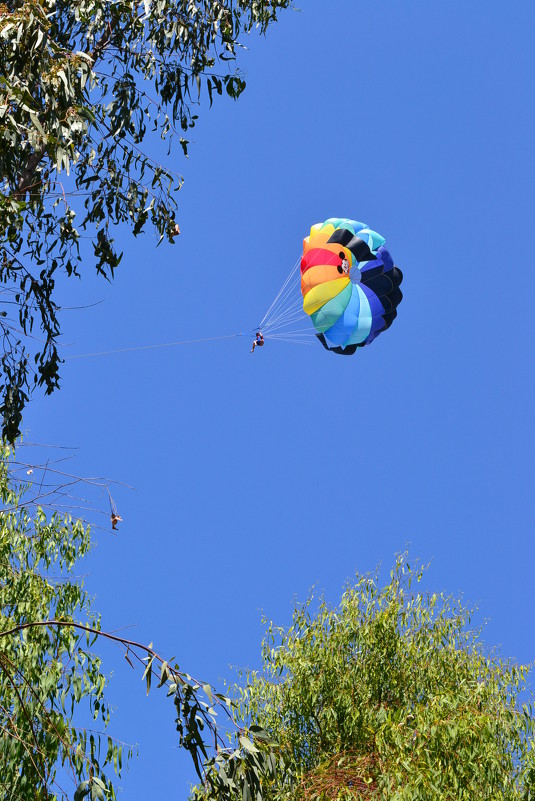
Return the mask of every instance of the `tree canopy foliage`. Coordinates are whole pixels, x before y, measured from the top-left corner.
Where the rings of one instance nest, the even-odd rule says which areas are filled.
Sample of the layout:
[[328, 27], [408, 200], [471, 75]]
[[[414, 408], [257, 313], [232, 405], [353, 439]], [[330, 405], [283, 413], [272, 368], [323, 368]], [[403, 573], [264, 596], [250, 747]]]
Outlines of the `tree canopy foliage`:
[[[359, 576], [345, 591], [339, 606], [332, 609], [323, 599], [315, 612], [312, 600], [295, 609], [292, 626], [286, 629], [269, 624], [262, 648], [263, 671], [246, 674], [244, 683], [236, 688], [238, 719], [259, 727], [277, 745], [272, 772], [261, 778], [260, 795], [265, 801], [334, 801], [338, 799], [382, 799], [390, 801], [526, 801], [535, 798], [535, 720], [526, 682], [528, 669], [489, 652], [481, 640], [481, 631], [471, 628], [471, 612], [453, 597], [414, 591], [423, 570], [412, 570], [404, 555], [397, 560], [389, 583], [381, 588], [377, 576]], [[198, 801], [207, 798], [206, 787], [198, 786], [193, 794]], [[236, 801], [242, 798], [241, 788], [235, 784], [232, 788]]]
[[[73, 797], [62, 788], [61, 775], [77, 780], [92, 774], [97, 790], [107, 788], [114, 798], [113, 787], [108, 773], [120, 772], [123, 755], [121, 746], [108, 737], [90, 731], [106, 728], [110, 717], [110, 708], [104, 696], [106, 679], [101, 670], [101, 661], [91, 648], [100, 626], [100, 618], [92, 611], [89, 596], [73, 575], [73, 567], [87, 552], [90, 546], [89, 530], [78, 521], [56, 514], [46, 517], [41, 507], [31, 510], [25, 506], [23, 489], [17, 490], [8, 478], [9, 450], [4, 447], [0, 454], [0, 493], [2, 504], [0, 516], [0, 765], [0, 798], [25, 799]], [[89, 726], [75, 726], [72, 721], [76, 709], [81, 720], [83, 707]], [[61, 625], [45, 625], [50, 620], [60, 621]], [[80, 624], [80, 630], [67, 625], [74, 622]]]
[[122, 257], [113, 239], [113, 226], [127, 223], [135, 236], [151, 225], [161, 240], [173, 241], [177, 231], [175, 194], [182, 182], [179, 174], [155, 161], [143, 150], [150, 133], [187, 152], [187, 133], [195, 124], [197, 107], [203, 94], [210, 104], [217, 94], [238, 98], [246, 85], [235, 62], [241, 36], [256, 27], [262, 34], [292, 0], [111, 0], [9, 0], [0, 4], [0, 281], [0, 328], [2, 336], [0, 399], [3, 435], [12, 443], [19, 432], [22, 411], [31, 388], [38, 383], [50, 394], [59, 384], [60, 359], [57, 347], [60, 325], [54, 289], [58, 274], [79, 275], [81, 268], [80, 230], [91, 239], [95, 269], [109, 280]]
[[141, 669], [148, 694], [154, 683], [164, 690], [172, 703], [179, 746], [190, 755], [199, 778], [212, 796], [224, 801], [232, 801], [226, 776], [234, 776], [252, 796], [273, 755], [265, 734], [253, 726], [234, 728], [239, 745], [230, 748], [218, 721], [218, 715], [231, 722], [232, 701], [207, 683], [197, 680], [181, 670], [174, 660], [165, 660], [152, 647], [102, 630], [100, 617], [75, 570], [91, 546], [90, 529], [79, 520], [50, 509], [50, 501], [59, 495], [65, 496], [65, 488], [33, 487], [30, 479], [22, 483], [15, 478], [18, 465], [9, 447], [0, 448], [0, 766], [0, 799], [49, 799], [114, 799], [124, 760], [132, 755], [132, 749], [109, 735], [110, 706], [104, 694], [107, 683], [101, 656], [96, 652], [96, 641], [110, 641], [121, 647], [128, 664]]

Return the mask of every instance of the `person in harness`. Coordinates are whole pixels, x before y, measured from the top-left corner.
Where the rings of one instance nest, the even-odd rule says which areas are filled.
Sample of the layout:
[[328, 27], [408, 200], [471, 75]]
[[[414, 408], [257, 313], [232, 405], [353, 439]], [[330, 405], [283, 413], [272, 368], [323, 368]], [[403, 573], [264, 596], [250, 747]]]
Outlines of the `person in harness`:
[[253, 353], [255, 349], [255, 347], [259, 346], [260, 347], [264, 345], [264, 339], [263, 335], [260, 331], [256, 333], [256, 337], [252, 344], [252, 347], [250, 352]]

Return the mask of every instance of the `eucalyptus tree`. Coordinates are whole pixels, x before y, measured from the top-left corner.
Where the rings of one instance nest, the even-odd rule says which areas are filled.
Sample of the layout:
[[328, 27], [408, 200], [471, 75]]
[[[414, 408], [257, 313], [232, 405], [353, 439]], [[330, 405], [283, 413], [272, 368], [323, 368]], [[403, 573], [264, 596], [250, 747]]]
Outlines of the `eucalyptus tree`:
[[[284, 629], [269, 623], [262, 648], [263, 671], [248, 673], [236, 688], [236, 718], [264, 732], [264, 739], [278, 744], [259, 783], [264, 801], [337, 801], [341, 799], [375, 799], [383, 801], [533, 801], [535, 784], [535, 722], [532, 692], [527, 685], [529, 669], [503, 658], [483, 644], [480, 631], [471, 626], [471, 612], [457, 599], [417, 589], [423, 570], [411, 568], [404, 556], [398, 558], [389, 580], [383, 587], [376, 576], [359, 576], [347, 588], [338, 607], [330, 607], [324, 600], [295, 607], [292, 626]], [[230, 776], [226, 785], [236, 801], [244, 798], [243, 787]], [[196, 801], [207, 799], [206, 784], [193, 792]]]
[[[10, 477], [10, 451], [3, 445], [0, 455], [0, 751], [0, 799], [73, 798], [72, 784], [91, 780], [95, 797], [114, 793], [110, 772], [120, 774], [123, 758], [127, 758], [128, 750], [104, 734], [93, 733], [107, 727], [110, 717], [110, 707], [105, 697], [106, 678], [102, 670], [101, 660], [91, 647], [100, 629], [100, 621], [80, 580], [76, 579], [74, 570], [91, 545], [88, 528], [68, 515], [46, 514], [41, 506], [26, 505], [29, 487], [17, 487]], [[72, 721], [75, 712], [81, 724], [75, 726]]]
[[60, 325], [54, 287], [59, 273], [81, 274], [80, 231], [90, 238], [95, 270], [110, 280], [122, 257], [112, 235], [115, 225], [126, 224], [135, 236], [151, 225], [160, 239], [172, 241], [180, 231], [176, 218], [176, 192], [183, 182], [179, 174], [151, 158], [145, 150], [152, 134], [187, 155], [188, 131], [194, 126], [201, 99], [211, 104], [214, 96], [225, 94], [236, 100], [246, 86], [235, 58], [243, 36], [256, 28], [262, 35], [291, 0], [8, 0], [0, 4], [0, 275], [1, 291], [0, 328], [2, 336], [0, 399], [4, 435], [12, 443], [18, 434], [22, 410], [35, 383], [49, 393], [59, 386], [60, 359], [57, 347]]
[[4, 801], [32, 800], [115, 799], [116, 781], [133, 750], [112, 735], [108, 681], [102, 656], [102, 642], [110, 642], [122, 649], [127, 663], [138, 668], [148, 694], [154, 682], [167, 693], [170, 700], [169, 724], [176, 727], [178, 745], [190, 755], [195, 769], [206, 790], [222, 801], [230, 801], [228, 787], [218, 776], [230, 774], [253, 792], [265, 770], [272, 749], [258, 730], [241, 727], [237, 731], [238, 747], [229, 748], [217, 718], [231, 718], [232, 702], [208, 683], [193, 679], [172, 660], [165, 660], [153, 647], [104, 630], [94, 604], [77, 572], [92, 543], [89, 528], [82, 521], [50, 508], [59, 495], [64, 501], [71, 476], [56, 493], [48, 482], [17, 481], [14, 458], [8, 446], [0, 446], [0, 797]]

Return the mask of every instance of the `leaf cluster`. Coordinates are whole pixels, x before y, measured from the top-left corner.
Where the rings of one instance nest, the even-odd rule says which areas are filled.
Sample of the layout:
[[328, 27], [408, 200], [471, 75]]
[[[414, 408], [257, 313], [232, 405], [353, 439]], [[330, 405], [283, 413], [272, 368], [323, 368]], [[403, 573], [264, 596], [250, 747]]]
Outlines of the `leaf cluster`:
[[[60, 785], [60, 776], [70, 776], [75, 783], [89, 774], [91, 787], [100, 787], [111, 798], [116, 797], [113, 784], [105, 772], [106, 766], [119, 775], [123, 757], [121, 745], [99, 731], [106, 728], [110, 719], [110, 709], [104, 695], [106, 679], [101, 669], [101, 659], [91, 650], [100, 628], [100, 619], [91, 610], [90, 598], [73, 574], [74, 565], [86, 554], [90, 544], [88, 529], [68, 516], [52, 515], [48, 520], [41, 508], [29, 512], [24, 503], [24, 494], [14, 489], [8, 481], [9, 449], [4, 447], [0, 454], [0, 492], [2, 504], [0, 515], [0, 765], [0, 798], [29, 799], [73, 797]], [[84, 710], [92, 728], [86, 729], [73, 724], [75, 712]], [[85, 633], [70, 624], [81, 624], [89, 630]], [[59, 621], [61, 625], [44, 625], [49, 620]]]
[[[263, 777], [270, 776], [273, 780], [277, 773], [276, 744], [265, 730], [256, 725], [244, 726], [237, 724], [233, 715], [234, 705], [229, 697], [217, 692], [210, 684], [199, 682], [180, 670], [177, 664], [173, 668], [154, 653], [147, 657], [147, 666], [144, 676], [147, 681], [147, 693], [151, 685], [150, 677], [154, 660], [159, 660], [161, 664], [159, 687], [166, 685], [168, 697], [173, 698], [176, 714], [176, 727], [179, 737], [179, 745], [190, 754], [202, 789], [199, 796], [217, 797], [221, 801], [232, 801], [237, 795], [245, 801], [261, 800]], [[232, 725], [232, 736], [227, 744], [223, 737], [220, 725], [217, 721], [218, 711], [223, 711]]]
[[211, 105], [214, 96], [224, 93], [237, 100], [246, 83], [235, 64], [240, 37], [256, 27], [262, 34], [292, 0], [146, 0], [136, 3], [125, 0], [10, 0], [0, 4], [0, 330], [3, 340], [1, 405], [3, 435], [12, 443], [19, 432], [22, 411], [32, 385], [41, 385], [48, 394], [58, 387], [60, 360], [57, 347], [60, 325], [54, 290], [58, 274], [79, 275], [84, 254], [80, 242], [82, 235], [90, 239], [96, 271], [111, 280], [122, 258], [113, 238], [114, 225], [127, 224], [136, 236], [151, 225], [160, 241], [176, 237], [176, 192], [181, 186], [182, 176], [151, 158], [143, 147], [152, 134], [187, 153], [187, 133], [195, 124], [202, 93]]
[[[313, 600], [295, 608], [292, 625], [287, 630], [269, 623], [263, 645], [263, 671], [246, 674], [245, 683], [237, 687], [236, 719], [262, 728], [278, 744], [276, 752], [281, 769], [274, 775], [261, 776], [262, 797], [271, 800], [335, 801], [342, 798], [399, 801], [526, 801], [533, 798], [535, 771], [535, 722], [531, 696], [526, 685], [528, 669], [487, 651], [481, 639], [481, 631], [471, 627], [472, 612], [452, 597], [415, 591], [423, 570], [413, 570], [404, 555], [397, 560], [388, 585], [381, 587], [377, 576], [359, 576], [347, 588], [338, 607], [333, 609], [322, 599], [315, 608]], [[196, 799], [208, 795], [202, 786], [195, 789]]]

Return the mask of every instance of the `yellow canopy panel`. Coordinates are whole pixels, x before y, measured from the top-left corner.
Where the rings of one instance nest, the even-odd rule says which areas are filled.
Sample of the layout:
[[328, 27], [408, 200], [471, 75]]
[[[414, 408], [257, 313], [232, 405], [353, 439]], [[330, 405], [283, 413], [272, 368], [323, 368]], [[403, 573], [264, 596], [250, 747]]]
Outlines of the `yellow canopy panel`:
[[343, 290], [350, 282], [349, 277], [345, 276], [340, 278], [321, 284], [312, 288], [306, 295], [303, 302], [303, 308], [306, 313], [311, 315], [327, 302], [333, 298]]

